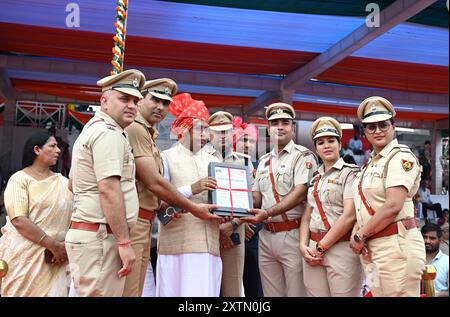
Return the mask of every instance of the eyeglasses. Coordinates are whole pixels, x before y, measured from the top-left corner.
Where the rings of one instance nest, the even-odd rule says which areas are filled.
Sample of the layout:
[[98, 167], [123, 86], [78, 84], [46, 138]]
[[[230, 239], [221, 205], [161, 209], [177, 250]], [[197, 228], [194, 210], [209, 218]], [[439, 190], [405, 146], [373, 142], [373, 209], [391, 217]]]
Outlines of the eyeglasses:
[[384, 122], [373, 123], [369, 123], [364, 125], [364, 129], [370, 134], [374, 134], [376, 132], [377, 128], [377, 126], [380, 130], [380, 131], [384, 132], [388, 131], [391, 126], [391, 124], [387, 121], [382, 121]]

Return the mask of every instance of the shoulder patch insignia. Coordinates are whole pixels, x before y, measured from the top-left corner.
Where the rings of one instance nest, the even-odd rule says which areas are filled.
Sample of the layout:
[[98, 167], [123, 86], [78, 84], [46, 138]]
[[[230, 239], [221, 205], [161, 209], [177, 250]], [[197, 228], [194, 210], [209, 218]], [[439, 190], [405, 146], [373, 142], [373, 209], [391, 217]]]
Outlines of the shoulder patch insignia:
[[414, 166], [414, 162], [407, 160], [402, 159], [402, 165], [403, 169], [407, 172], [411, 170], [412, 170], [413, 166]]
[[311, 169], [312, 167], [312, 162], [311, 161], [307, 161], [305, 164], [305, 166], [307, 169]]

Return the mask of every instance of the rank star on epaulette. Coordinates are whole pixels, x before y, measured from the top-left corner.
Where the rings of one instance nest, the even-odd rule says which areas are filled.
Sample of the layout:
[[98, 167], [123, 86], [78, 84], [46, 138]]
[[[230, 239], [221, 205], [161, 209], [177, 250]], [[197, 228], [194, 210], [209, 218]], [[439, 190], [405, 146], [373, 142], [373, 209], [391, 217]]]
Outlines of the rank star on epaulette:
[[414, 162], [407, 160], [403, 160], [402, 158], [402, 165], [403, 169], [407, 172], [411, 170], [412, 170], [413, 166], [414, 166]]
[[110, 123], [106, 123], [106, 127], [111, 130], [115, 130], [116, 126], [115, 125]]
[[311, 169], [312, 167], [312, 162], [308, 161], [305, 163], [305, 167], [308, 169]]

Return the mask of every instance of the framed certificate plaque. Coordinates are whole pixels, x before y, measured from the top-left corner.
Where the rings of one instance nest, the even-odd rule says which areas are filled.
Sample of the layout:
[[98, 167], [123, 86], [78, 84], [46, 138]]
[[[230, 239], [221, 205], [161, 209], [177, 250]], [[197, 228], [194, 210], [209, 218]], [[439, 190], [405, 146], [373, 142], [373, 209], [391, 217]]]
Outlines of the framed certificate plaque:
[[215, 214], [221, 216], [226, 216], [241, 217], [252, 216], [254, 215], [248, 212], [250, 208], [253, 208], [253, 200], [251, 186], [251, 179], [247, 166], [212, 162], [209, 165], [209, 176], [215, 178], [217, 182], [217, 189], [209, 192], [208, 196], [209, 200], [209, 203], [214, 204], [220, 207], [212, 212]]

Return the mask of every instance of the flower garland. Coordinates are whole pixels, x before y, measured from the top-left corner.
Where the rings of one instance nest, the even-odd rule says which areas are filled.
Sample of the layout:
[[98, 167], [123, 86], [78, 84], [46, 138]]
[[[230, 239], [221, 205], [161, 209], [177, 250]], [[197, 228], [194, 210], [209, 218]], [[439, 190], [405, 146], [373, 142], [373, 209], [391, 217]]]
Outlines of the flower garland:
[[114, 46], [112, 49], [113, 56], [111, 62], [113, 69], [111, 72], [111, 75], [117, 74], [123, 71], [124, 60], [125, 46], [126, 27], [128, 4], [128, 0], [118, 0], [116, 10], [116, 20], [115, 24], [116, 28], [116, 33], [114, 37]]

